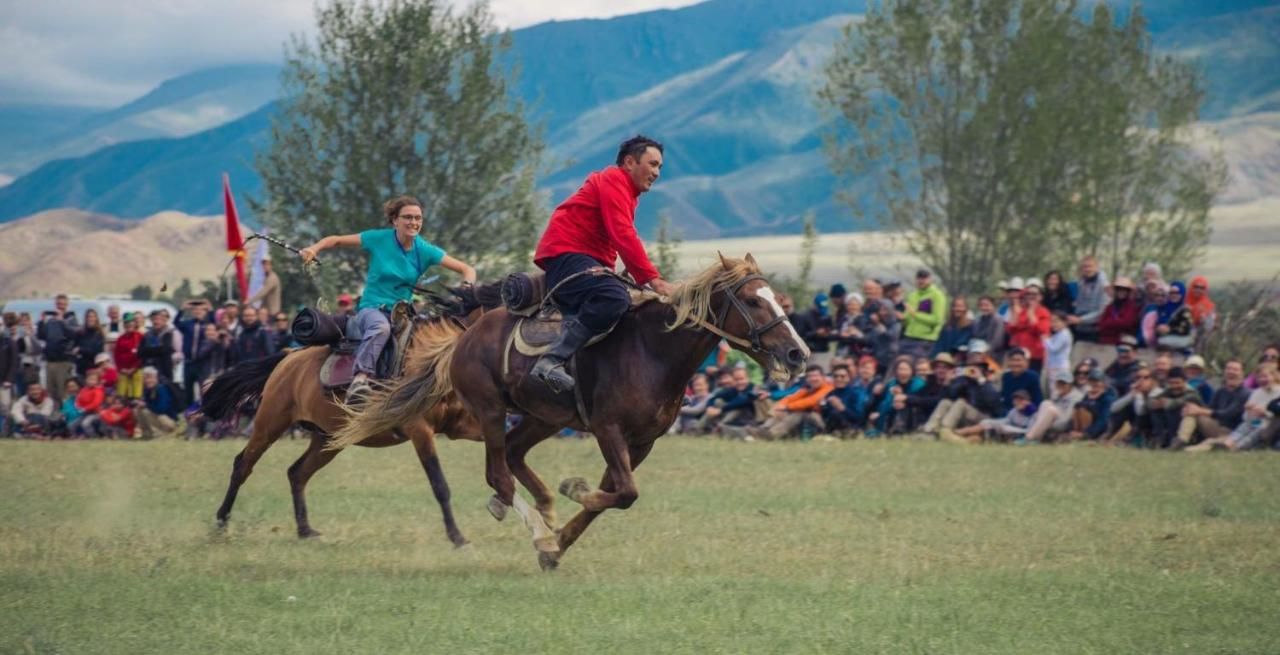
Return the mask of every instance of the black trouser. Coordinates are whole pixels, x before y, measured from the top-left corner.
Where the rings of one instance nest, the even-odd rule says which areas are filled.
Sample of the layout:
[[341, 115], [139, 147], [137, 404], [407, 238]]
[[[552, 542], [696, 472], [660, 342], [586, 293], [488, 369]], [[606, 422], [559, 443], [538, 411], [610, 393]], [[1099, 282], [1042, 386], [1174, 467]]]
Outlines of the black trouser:
[[[620, 280], [608, 275], [582, 275], [571, 280], [556, 290], [552, 299], [566, 316], [574, 316], [586, 328], [596, 334], [609, 330], [630, 308], [630, 296], [627, 288]], [[567, 252], [544, 262], [547, 290], [551, 289], [573, 274], [603, 266], [590, 256]]]

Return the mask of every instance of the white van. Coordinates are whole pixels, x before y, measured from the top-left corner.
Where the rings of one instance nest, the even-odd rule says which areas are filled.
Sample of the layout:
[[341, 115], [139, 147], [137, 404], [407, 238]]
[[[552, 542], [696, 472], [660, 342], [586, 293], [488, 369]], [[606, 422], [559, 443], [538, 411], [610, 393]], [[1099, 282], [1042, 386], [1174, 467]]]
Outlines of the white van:
[[[141, 312], [144, 317], [158, 309], [166, 309], [172, 318], [176, 318], [177, 308], [166, 302], [132, 300], [126, 296], [120, 297], [110, 296], [86, 299], [75, 296], [69, 296], [69, 311], [74, 314], [79, 322], [83, 323], [86, 310], [91, 308], [97, 311], [99, 318], [105, 323], [107, 319], [107, 308], [112, 305], [120, 306], [121, 314], [132, 312]], [[34, 323], [39, 323], [43, 312], [55, 310], [55, 298], [33, 298], [13, 300], [4, 304], [0, 313], [12, 312], [16, 314], [24, 312], [29, 313]]]

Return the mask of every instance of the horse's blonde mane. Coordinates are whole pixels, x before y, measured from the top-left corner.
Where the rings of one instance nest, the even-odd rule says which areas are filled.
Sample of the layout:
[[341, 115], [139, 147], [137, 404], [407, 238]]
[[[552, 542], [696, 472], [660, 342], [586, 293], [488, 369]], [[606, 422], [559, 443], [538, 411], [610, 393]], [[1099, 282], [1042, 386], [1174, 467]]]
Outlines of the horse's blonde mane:
[[695, 325], [701, 322], [710, 322], [715, 319], [711, 315], [712, 297], [716, 291], [730, 286], [750, 275], [760, 275], [761, 271], [753, 258], [741, 259], [732, 258], [721, 255], [719, 261], [696, 275], [674, 284], [674, 290], [665, 301], [673, 307], [675, 316], [668, 326], [669, 331], [685, 325]]

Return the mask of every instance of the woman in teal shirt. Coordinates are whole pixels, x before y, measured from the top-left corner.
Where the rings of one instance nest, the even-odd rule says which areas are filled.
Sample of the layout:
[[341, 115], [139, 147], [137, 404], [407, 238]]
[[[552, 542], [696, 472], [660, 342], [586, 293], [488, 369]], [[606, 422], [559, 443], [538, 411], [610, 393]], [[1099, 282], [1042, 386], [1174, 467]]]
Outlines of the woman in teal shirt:
[[391, 227], [368, 230], [357, 234], [324, 237], [313, 245], [300, 251], [303, 261], [310, 262], [322, 251], [334, 247], [360, 247], [370, 254], [370, 263], [355, 319], [362, 336], [355, 360], [355, 376], [347, 394], [349, 400], [364, 393], [369, 388], [368, 377], [375, 373], [376, 362], [390, 335], [389, 312], [396, 302], [411, 299], [413, 288], [419, 278], [432, 266], [437, 264], [462, 275], [466, 283], [475, 283], [476, 271], [467, 264], [446, 254], [442, 249], [419, 236], [423, 222], [422, 204], [412, 196], [399, 196], [388, 201], [384, 206], [384, 213]]

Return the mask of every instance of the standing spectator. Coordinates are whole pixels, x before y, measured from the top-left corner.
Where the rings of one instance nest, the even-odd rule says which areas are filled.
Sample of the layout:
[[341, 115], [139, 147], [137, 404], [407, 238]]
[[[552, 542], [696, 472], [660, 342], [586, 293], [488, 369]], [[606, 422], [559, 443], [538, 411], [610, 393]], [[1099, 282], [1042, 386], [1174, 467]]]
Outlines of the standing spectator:
[[105, 404], [107, 395], [99, 373], [92, 369], [86, 373], [85, 386], [80, 390], [75, 399], [74, 404], [78, 414], [75, 420], [68, 418], [71, 435], [76, 436], [95, 437], [100, 436], [98, 426], [100, 420], [98, 415]]
[[904, 319], [906, 310], [905, 301], [905, 291], [901, 282], [895, 281], [891, 281], [884, 286], [884, 292], [885, 298], [891, 302], [900, 321]]
[[830, 288], [828, 294], [832, 310], [832, 318], [834, 326], [839, 326], [842, 322], [846, 315], [847, 309], [846, 298], [847, 300], [847, 291], [844, 285], [840, 283], [835, 283]]
[[951, 301], [950, 314], [929, 356], [936, 358], [941, 353], [957, 354], [967, 346], [968, 342], [974, 338], [974, 324], [969, 315], [967, 300], [962, 296], [958, 296]]
[[1192, 278], [1191, 285], [1186, 298], [1186, 304], [1190, 308], [1193, 326], [1199, 338], [1203, 339], [1213, 328], [1216, 321], [1216, 309], [1215, 304], [1209, 297], [1209, 284], [1205, 276], [1197, 276]]
[[227, 367], [228, 352], [231, 344], [230, 334], [224, 329], [208, 323], [204, 328], [204, 335], [195, 359], [194, 366], [197, 376], [195, 386], [197, 390], [207, 381], [217, 376]]
[[125, 398], [134, 399], [142, 396], [142, 363], [139, 351], [143, 338], [141, 331], [141, 317], [136, 313], [125, 313], [124, 318], [125, 331], [117, 339], [114, 351], [114, 358], [118, 371], [119, 378], [117, 386], [117, 394]]
[[1097, 441], [1105, 437], [1110, 423], [1111, 409], [1116, 399], [1115, 391], [1109, 385], [1105, 374], [1101, 369], [1095, 368], [1088, 372], [1088, 390], [1073, 412], [1073, 429], [1069, 436], [1071, 440], [1087, 439], [1091, 441]]
[[1190, 349], [1195, 343], [1194, 325], [1191, 308], [1184, 303], [1185, 285], [1179, 281], [1174, 281], [1169, 285], [1167, 303], [1160, 313], [1161, 321], [1156, 328], [1157, 339], [1156, 344], [1158, 348], [1179, 351]]
[[43, 356], [45, 360], [47, 388], [56, 405], [60, 405], [65, 388], [66, 381], [75, 374], [75, 339], [79, 326], [74, 314], [68, 311], [69, 299], [65, 294], [59, 294], [55, 300], [55, 309], [44, 313], [37, 329], [37, 337], [44, 342]]
[[1145, 365], [1136, 358], [1136, 337], [1125, 335], [1116, 347], [1116, 357], [1112, 364], [1107, 367], [1105, 371], [1109, 385], [1115, 389], [1117, 394], [1121, 396], [1128, 394], [1134, 377], [1139, 369]]
[[48, 435], [55, 419], [56, 405], [39, 382], [34, 382], [27, 385], [26, 394], [14, 403], [11, 413], [14, 436], [44, 437]]
[[1112, 287], [1113, 300], [1103, 311], [1098, 323], [1099, 334], [1098, 341], [1103, 344], [1112, 345], [1120, 343], [1121, 337], [1128, 335], [1136, 336], [1140, 317], [1140, 307], [1133, 297], [1134, 289], [1133, 283], [1129, 278], [1121, 276]]
[[903, 330], [903, 338], [900, 348], [900, 352], [919, 358], [927, 357], [938, 340], [947, 317], [947, 299], [945, 294], [933, 281], [931, 271], [922, 268], [917, 271], [915, 279], [916, 288], [907, 294], [904, 305]]
[[240, 316], [241, 332], [235, 339], [229, 360], [232, 365], [269, 356], [274, 353], [274, 345], [270, 334], [258, 320], [258, 314], [256, 309], [252, 307], [244, 307]]
[[1138, 336], [1140, 346], [1154, 349], [1156, 345], [1156, 327], [1164, 320], [1162, 316], [1166, 309], [1168, 298], [1168, 290], [1166, 286], [1160, 283], [1152, 283], [1147, 289], [1145, 296], [1146, 303], [1140, 314]]
[[1054, 270], [1047, 273], [1044, 277], [1044, 295], [1043, 304], [1050, 313], [1059, 312], [1070, 316], [1074, 310], [1074, 300], [1068, 287], [1060, 271]]
[[989, 296], [982, 296], [978, 302], [978, 316], [973, 327], [972, 339], [984, 341], [997, 357], [1004, 351], [1006, 339], [1006, 326], [1003, 318], [997, 314], [995, 300]]
[[1183, 408], [1177, 436], [1172, 448], [1176, 450], [1191, 444], [1196, 436], [1206, 440], [1223, 437], [1231, 433], [1242, 421], [1245, 407], [1250, 393], [1244, 386], [1244, 364], [1237, 360], [1228, 360], [1224, 367], [1222, 386], [1213, 395], [1209, 402], [1202, 404], [1189, 404]]
[[1275, 366], [1264, 366], [1257, 373], [1259, 387], [1250, 394], [1245, 404], [1242, 422], [1228, 436], [1208, 439], [1199, 445], [1186, 448], [1186, 452], [1204, 452], [1218, 448], [1224, 448], [1234, 451], [1250, 449], [1259, 443], [1262, 434], [1270, 421], [1276, 418], [1272, 410], [1273, 404], [1280, 396], [1280, 374]]
[[89, 307], [85, 312], [83, 325], [75, 335], [76, 365], [77, 375], [84, 376], [87, 371], [95, 366], [95, 358], [104, 352], [106, 336], [105, 331], [96, 310]]
[[32, 319], [29, 313], [23, 312], [18, 315], [18, 322], [12, 333], [19, 357], [19, 370], [16, 382], [16, 395], [24, 395], [29, 384], [40, 382], [42, 363], [42, 356], [44, 345], [38, 338], [36, 329], [32, 324]]
[[13, 401], [15, 385], [20, 365], [20, 358], [15, 341], [11, 333], [11, 329], [17, 326], [17, 315], [10, 312], [3, 315], [3, 324], [0, 324], [0, 435], [6, 434], [9, 414]]
[[233, 339], [238, 338], [241, 330], [240, 317], [241, 312], [239, 303], [234, 300], [227, 300], [220, 311], [221, 315], [214, 318], [220, 326], [224, 326], [231, 335]]
[[264, 279], [263, 284], [259, 291], [248, 299], [246, 305], [257, 307], [265, 315], [274, 315], [282, 311], [281, 284], [279, 276], [273, 270], [271, 259], [269, 255], [264, 255], [261, 262], [264, 273]]
[[847, 438], [851, 433], [864, 425], [865, 414], [869, 399], [869, 389], [861, 385], [853, 384], [853, 377], [849, 367], [840, 364], [832, 370], [833, 389], [821, 402], [821, 417], [826, 431]]
[[876, 279], [866, 279], [862, 284], [862, 293], [864, 297], [863, 312], [868, 321], [873, 314], [879, 311], [879, 301], [884, 300], [884, 294], [882, 285]]
[[1075, 407], [1084, 399], [1085, 393], [1075, 387], [1071, 373], [1066, 370], [1058, 370], [1050, 373], [1051, 395], [1039, 405], [1035, 420], [1026, 433], [1026, 441], [1034, 443], [1058, 440], [1069, 441]]
[[118, 338], [125, 330], [125, 321], [121, 313], [121, 309], [119, 305], [112, 304], [107, 307], [107, 319], [104, 326], [105, 332], [105, 337], [104, 352], [113, 352], [115, 343]]
[[143, 439], [150, 439], [173, 433], [177, 425], [176, 420], [179, 410], [178, 403], [179, 399], [174, 396], [169, 385], [163, 383], [160, 373], [154, 367], [146, 367], [143, 371], [143, 399], [134, 402], [134, 413]]
[[205, 299], [192, 299], [185, 302], [174, 321], [176, 328], [181, 336], [183, 360], [185, 364], [183, 368], [183, 406], [187, 407], [193, 404], [196, 398], [196, 388], [201, 379], [201, 365], [198, 361], [206, 336], [206, 327], [213, 327], [216, 336], [216, 327], [210, 314], [211, 307]]
[[[279, 352], [285, 350], [293, 346], [293, 337], [291, 333], [290, 321], [287, 315], [283, 313], [278, 313], [274, 316], [272, 333], [273, 341], [273, 352]], [[748, 361], [755, 364], [754, 360], [752, 360], [744, 355]]]
[[870, 326], [869, 319], [863, 314], [863, 298], [861, 294], [856, 292], [848, 295], [845, 305], [845, 312], [838, 326], [839, 345], [837, 351], [838, 356], [855, 358], [861, 355], [866, 349], [866, 331]]
[[[1168, 287], [1163, 278], [1162, 270], [1159, 264], [1154, 262], [1147, 262], [1141, 269], [1139, 278], [1140, 290], [1149, 293], [1152, 288]], [[1140, 301], [1146, 302], [1145, 298], [1139, 297]]]
[[893, 359], [898, 356], [899, 348], [899, 341], [902, 327], [891, 302], [885, 298], [877, 302], [877, 312], [871, 316], [871, 328], [867, 335], [870, 343], [871, 351], [877, 362], [880, 371], [887, 371]]
[[[1044, 339], [1050, 334], [1051, 324], [1049, 312], [1041, 305], [1042, 293], [1038, 280], [1027, 285], [1020, 299], [1013, 307], [1006, 327], [1010, 349], [1022, 349], [1028, 354], [1030, 368], [1038, 373], [1043, 369], [1045, 354]], [[1040, 399], [1036, 399], [1037, 406]]]
[[819, 293], [814, 297], [813, 305], [802, 317], [801, 325], [796, 325], [797, 332], [810, 348], [812, 354], [809, 361], [823, 367], [829, 364], [831, 357], [830, 346], [832, 337], [834, 333], [834, 323], [828, 309], [828, 297], [823, 293]]
[[760, 426], [746, 430], [749, 436], [771, 440], [783, 439], [794, 431], [803, 429], [806, 424], [813, 428], [814, 432], [820, 432], [823, 428], [820, 410], [821, 401], [835, 388], [826, 378], [821, 367], [816, 365], [811, 365], [806, 369], [804, 386], [799, 390], [775, 403], [771, 411], [771, 417]]
[[1060, 312], [1055, 312], [1050, 319], [1050, 334], [1044, 338], [1043, 343], [1046, 360], [1046, 370], [1051, 384], [1058, 374], [1062, 374], [1071, 379], [1071, 355], [1073, 343], [1072, 335], [1067, 326], [1067, 314]]
[[162, 309], [150, 312], [151, 328], [144, 335], [139, 351], [143, 366], [155, 368], [159, 373], [164, 381], [172, 382], [175, 364], [181, 361], [182, 355], [181, 334], [170, 325], [168, 312]]
[[1080, 278], [1069, 286], [1070, 295], [1074, 298], [1074, 313], [1069, 319], [1076, 341], [1099, 341], [1099, 323], [1103, 312], [1108, 304], [1107, 293], [1109, 280], [1105, 272], [1101, 271], [1095, 256], [1089, 255], [1081, 259], [1078, 271]]
[[1025, 351], [1015, 347], [1006, 354], [1006, 372], [1002, 375], [1000, 388], [1002, 405], [1002, 411], [1006, 413], [1013, 409], [1013, 393], [1019, 390], [1026, 390], [1033, 405], [1038, 407], [1042, 399], [1042, 395], [1039, 375], [1029, 369], [1029, 363]]
[[1187, 374], [1188, 385], [1198, 393], [1204, 406], [1210, 404], [1214, 390], [1205, 377], [1205, 360], [1200, 355], [1193, 355], [1186, 360], [1183, 367]]

